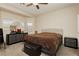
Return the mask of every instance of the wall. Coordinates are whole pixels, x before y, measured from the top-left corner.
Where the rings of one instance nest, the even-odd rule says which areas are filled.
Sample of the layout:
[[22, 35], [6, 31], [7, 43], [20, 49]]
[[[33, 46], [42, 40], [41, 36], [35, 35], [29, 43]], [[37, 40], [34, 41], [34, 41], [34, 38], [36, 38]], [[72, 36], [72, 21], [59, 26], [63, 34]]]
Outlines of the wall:
[[[37, 26], [36, 24], [36, 30], [38, 30], [40, 32], [42, 29], [53, 28], [63, 29], [63, 37], [77, 37], [78, 39], [78, 48], [79, 46], [79, 33], [77, 31], [77, 16], [79, 13], [79, 6], [72, 6], [74, 7], [69, 7], [58, 10], [47, 13], [43, 14], [38, 16], [36, 22]], [[63, 39], [63, 41], [64, 41], [64, 40]]]
[[76, 37], [77, 35], [77, 10], [78, 12], [77, 7], [73, 6], [75, 7], [69, 7], [61, 9], [47, 13], [43, 14], [38, 16], [36, 21], [37, 25], [36, 27], [39, 32], [41, 29], [52, 28], [56, 28], [63, 29], [63, 35], [69, 37]]
[[1, 16], [1, 8], [0, 10], [0, 18]]
[[[0, 10], [0, 19], [1, 17], [1, 8]], [[0, 26], [1, 29], [1, 25]], [[1, 24], [1, 21], [0, 23]]]
[[[33, 24], [32, 26], [32, 30], [31, 33], [35, 32], [34, 31], [34, 20], [35, 22], [34, 17], [29, 18], [31, 17], [27, 17], [17, 14], [15, 14], [15, 13], [3, 10], [1, 10], [0, 13], [1, 14], [0, 17], [1, 15], [0, 22], [0, 27], [3, 28], [4, 36], [5, 42], [6, 40], [6, 34], [9, 34], [10, 32], [10, 25], [14, 23], [18, 22], [22, 24], [22, 30], [24, 30], [24, 32], [27, 32], [28, 30], [27, 22], [28, 24], [29, 22]], [[30, 33], [30, 32], [29, 31], [29, 33]]]

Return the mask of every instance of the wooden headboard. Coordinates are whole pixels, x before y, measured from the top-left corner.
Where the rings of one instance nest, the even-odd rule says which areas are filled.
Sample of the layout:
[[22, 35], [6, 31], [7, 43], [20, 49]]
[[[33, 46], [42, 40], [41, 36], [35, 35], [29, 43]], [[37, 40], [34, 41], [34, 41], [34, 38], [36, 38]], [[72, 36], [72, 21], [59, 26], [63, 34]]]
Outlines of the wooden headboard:
[[48, 28], [50, 29], [44, 29], [40, 30], [43, 32], [47, 32], [58, 33], [62, 35], [63, 35], [63, 30], [61, 29], [52, 29]]

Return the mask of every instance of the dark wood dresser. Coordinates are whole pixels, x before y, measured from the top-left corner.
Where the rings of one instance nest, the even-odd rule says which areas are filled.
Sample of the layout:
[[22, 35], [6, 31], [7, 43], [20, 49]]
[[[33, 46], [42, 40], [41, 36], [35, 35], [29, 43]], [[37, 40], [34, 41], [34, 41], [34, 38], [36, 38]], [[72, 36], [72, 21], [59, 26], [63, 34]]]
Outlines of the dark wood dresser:
[[77, 38], [65, 37], [64, 38], [64, 46], [73, 48], [77, 49], [78, 47], [78, 39]]
[[10, 45], [18, 42], [22, 42], [24, 38], [24, 36], [28, 34], [29, 33], [18, 33], [14, 34], [7, 34], [6, 37], [6, 41], [7, 45]]

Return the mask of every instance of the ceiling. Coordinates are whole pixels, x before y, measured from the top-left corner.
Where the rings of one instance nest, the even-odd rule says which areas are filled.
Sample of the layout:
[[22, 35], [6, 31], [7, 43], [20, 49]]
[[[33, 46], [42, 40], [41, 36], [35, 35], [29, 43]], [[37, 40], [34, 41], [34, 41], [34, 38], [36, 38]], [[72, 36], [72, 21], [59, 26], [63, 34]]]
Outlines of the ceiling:
[[45, 13], [59, 9], [66, 7], [68, 7], [78, 5], [78, 3], [48, 3], [48, 5], [39, 5], [40, 7], [39, 11], [38, 8], [37, 10], [35, 6], [31, 6], [27, 7], [19, 3], [5, 3], [7, 4], [2, 4], [6, 6], [7, 6], [18, 9], [20, 11], [25, 12], [23, 13], [28, 13], [35, 16], [41, 14]]

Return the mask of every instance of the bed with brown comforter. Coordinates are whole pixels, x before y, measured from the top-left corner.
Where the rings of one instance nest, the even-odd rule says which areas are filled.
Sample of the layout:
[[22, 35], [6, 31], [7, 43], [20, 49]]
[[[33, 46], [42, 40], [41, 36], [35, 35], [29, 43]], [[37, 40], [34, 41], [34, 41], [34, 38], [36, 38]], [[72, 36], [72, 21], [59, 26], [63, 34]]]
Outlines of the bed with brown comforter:
[[32, 42], [33, 43], [38, 44], [42, 46], [42, 52], [47, 53], [49, 55], [56, 55], [56, 53], [59, 47], [62, 42], [62, 35], [55, 33], [44, 32], [42, 33], [34, 34], [26, 35], [25, 40], [26, 41]]

